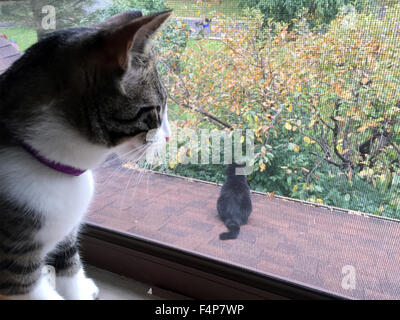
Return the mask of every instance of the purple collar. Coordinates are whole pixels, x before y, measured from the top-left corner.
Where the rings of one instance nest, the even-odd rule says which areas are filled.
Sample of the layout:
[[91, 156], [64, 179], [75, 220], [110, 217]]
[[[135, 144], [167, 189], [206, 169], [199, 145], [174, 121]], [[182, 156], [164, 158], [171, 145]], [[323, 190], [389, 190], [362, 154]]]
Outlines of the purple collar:
[[38, 151], [34, 149], [29, 145], [23, 142], [21, 142], [21, 146], [30, 154], [40, 162], [50, 168], [59, 172], [61, 172], [65, 174], [75, 176], [79, 176], [83, 174], [87, 170], [83, 170], [77, 169], [73, 167], [52, 161], [47, 159], [41, 155], [40, 155]]

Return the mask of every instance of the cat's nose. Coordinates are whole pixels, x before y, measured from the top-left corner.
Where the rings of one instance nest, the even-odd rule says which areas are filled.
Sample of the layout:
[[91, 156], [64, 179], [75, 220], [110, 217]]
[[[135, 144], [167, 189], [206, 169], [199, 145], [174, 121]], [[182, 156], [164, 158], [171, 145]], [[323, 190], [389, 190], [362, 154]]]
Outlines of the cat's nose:
[[167, 143], [168, 141], [169, 143], [170, 138], [168, 137], [165, 138]]

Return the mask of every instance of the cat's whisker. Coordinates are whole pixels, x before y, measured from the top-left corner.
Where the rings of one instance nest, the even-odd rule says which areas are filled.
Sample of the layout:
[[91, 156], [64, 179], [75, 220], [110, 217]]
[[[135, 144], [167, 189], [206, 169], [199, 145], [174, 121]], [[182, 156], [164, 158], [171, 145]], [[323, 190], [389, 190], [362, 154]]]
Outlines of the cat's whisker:
[[128, 169], [130, 173], [129, 180], [128, 178], [128, 182], [125, 187], [124, 190], [122, 198], [120, 202], [119, 209], [119, 215], [118, 217], [120, 220], [122, 212], [122, 207], [124, 204], [126, 192], [129, 187], [129, 185], [133, 175], [134, 175], [134, 171], [130, 169]]
[[137, 149], [135, 154], [135, 156], [137, 152], [138, 158], [129, 158], [132, 154], [127, 155], [123, 161], [128, 161], [125, 164], [128, 162], [138, 162], [143, 155], [142, 152], [143, 150], [147, 151], [147, 147], [148, 148], [150, 144], [148, 143], [144, 144], [144, 145]]
[[132, 160], [130, 158], [132, 155], [140, 152], [147, 148], [148, 144], [147, 143], [143, 145], [133, 149], [121, 155], [116, 155], [116, 157], [115, 159], [111, 159], [102, 164], [104, 165], [108, 165], [113, 162], [119, 161], [123, 164], [126, 164], [127, 159], [128, 161]]
[[[122, 156], [115, 153], [114, 153], [110, 155], [113, 157], [111, 158], [109, 158], [102, 163], [99, 168], [106, 168], [113, 167], [115, 163], [119, 163], [117, 162], [121, 161], [121, 157], [125, 155], [122, 155]], [[127, 153], [135, 152], [132, 150]]]
[[124, 158], [125, 157], [130, 155], [136, 151], [139, 151], [146, 147], [148, 145], [147, 143], [145, 144], [140, 146], [136, 148], [132, 149], [125, 153], [121, 155], [114, 153], [115, 157], [115, 158], [104, 161], [101, 167], [105, 166], [103, 165], [108, 165], [111, 163], [115, 162]]
[[[134, 163], [138, 161], [142, 158], [144, 153], [145, 153], [145, 149], [140, 156], [137, 158], [130, 160], [127, 161], [121, 165], [119, 170], [115, 170], [118, 172], [118, 171], [127, 170], [118, 178], [122, 179], [126, 177], [127, 173], [129, 173], [133, 171], [135, 171], [128, 167], [126, 167], [127, 164]], [[109, 180], [111, 180], [110, 178]]]
[[116, 178], [120, 179], [124, 178], [127, 173], [127, 168], [126, 168], [121, 165], [117, 168], [113, 168], [113, 171], [111, 172], [103, 183], [103, 186], [105, 186]]
[[[148, 195], [149, 191], [149, 185], [150, 175], [148, 172], [147, 177], [146, 188], [146, 192]], [[150, 168], [150, 165], [149, 166]]]
[[149, 164], [151, 163], [146, 162], [144, 166], [144, 168], [146, 171], [147, 178], [146, 181], [146, 194], [149, 194], [148, 189], [149, 181], [150, 173], [147, 171], [149, 170], [151, 165]]
[[[159, 165], [154, 165], [150, 163], [146, 162], [145, 167], [148, 170], [154, 170], [161, 166], [161, 163], [157, 164]], [[149, 194], [149, 186], [150, 174], [151, 173], [147, 172], [146, 190], [146, 193]], [[161, 159], [158, 152], [156, 154], [153, 162], [160, 161]]]
[[141, 183], [143, 176], [145, 176], [147, 173], [145, 171], [141, 171], [139, 177], [138, 183], [135, 185], [137, 186]]
[[[102, 179], [105, 179], [101, 182], [96, 182], [96, 185], [104, 187], [105, 186], [112, 181], [112, 177], [113, 178], [124, 170], [126, 169], [121, 165], [117, 167], [112, 167], [110, 172], [102, 176]], [[121, 176], [123, 177], [125, 174], [124, 172]]]
[[[104, 178], [106, 180], [102, 183], [98, 183], [98, 185], [105, 185], [110, 181], [112, 181], [112, 179], [115, 175], [119, 173], [125, 169], [122, 164], [121, 164], [118, 166], [100, 167], [101, 168], [107, 168], [112, 170], [112, 171], [108, 176]], [[129, 152], [125, 154], [127, 155], [130, 153], [134, 152], [134, 150], [132, 150]], [[111, 159], [114, 160], [120, 160], [121, 162], [123, 161], [119, 158], [115, 159]]]
[[162, 146], [162, 143], [156, 142], [152, 144], [154, 147], [156, 151], [155, 152], [153, 155], [153, 159], [151, 159], [152, 162], [145, 161], [144, 167], [145, 173], [147, 177], [146, 182], [146, 191], [147, 195], [149, 193], [148, 188], [149, 184], [150, 174], [148, 171], [149, 170], [159, 166], [155, 166], [152, 164], [156, 162], [161, 158], [158, 151], [159, 148], [157, 148]]
[[132, 200], [135, 196], [136, 192], [136, 188], [141, 182], [142, 178], [145, 173], [144, 171], [139, 171], [138, 173], [138, 177], [136, 185], [135, 183], [134, 191], [131, 196]]
[[[124, 190], [123, 195], [120, 206], [120, 213], [118, 214], [121, 214], [122, 208], [123, 205], [125, 200], [126, 192], [128, 190], [133, 174], [134, 176], [135, 170], [131, 169], [128, 169], [130, 172], [131, 173], [126, 186]], [[139, 161], [145, 154], [146, 150], [144, 150], [140, 157], [136, 160]]]
[[[110, 181], [112, 181], [112, 178], [117, 174], [126, 169], [124, 166], [124, 165], [133, 160], [129, 160], [127, 161], [123, 159], [119, 158], [117, 159], [121, 161], [121, 165], [120, 165], [116, 168], [117, 167], [112, 167], [113, 171], [105, 180], [106, 181], [100, 184], [101, 185], [105, 185]], [[147, 145], [148, 144], [145, 144], [128, 152], [123, 155], [122, 156], [122, 157], [126, 157], [130, 155], [132, 155], [133, 152], [139, 152], [144, 150], [142, 149], [146, 149]], [[126, 173], [125, 173], [121, 176], [124, 177]]]

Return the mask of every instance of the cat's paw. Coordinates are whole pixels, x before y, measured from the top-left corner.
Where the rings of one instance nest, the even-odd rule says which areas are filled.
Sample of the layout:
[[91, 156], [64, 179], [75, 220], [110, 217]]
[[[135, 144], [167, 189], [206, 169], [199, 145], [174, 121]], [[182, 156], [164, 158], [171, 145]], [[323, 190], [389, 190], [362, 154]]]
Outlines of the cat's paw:
[[28, 293], [23, 295], [18, 295], [8, 297], [12, 300], [65, 300], [52, 288], [47, 279], [43, 278], [41, 278], [38, 283], [33, 289], [32, 291]]
[[85, 278], [83, 281], [83, 288], [81, 289], [80, 298], [81, 296], [80, 300], [94, 300], [98, 298], [99, 296], [99, 290], [95, 283], [92, 279], [88, 278]]
[[65, 299], [70, 300], [94, 300], [98, 298], [99, 294], [99, 290], [92, 279], [86, 277], [82, 268], [77, 274], [71, 277], [57, 277], [56, 284], [56, 289]]

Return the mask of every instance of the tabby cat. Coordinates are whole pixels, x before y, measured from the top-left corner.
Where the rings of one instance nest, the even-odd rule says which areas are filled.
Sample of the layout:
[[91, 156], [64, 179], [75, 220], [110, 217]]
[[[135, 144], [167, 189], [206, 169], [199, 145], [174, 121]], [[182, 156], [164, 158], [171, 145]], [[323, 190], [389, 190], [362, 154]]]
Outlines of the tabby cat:
[[228, 165], [226, 172], [226, 180], [223, 185], [217, 203], [217, 208], [220, 219], [224, 222], [229, 231], [224, 233], [221, 233], [219, 237], [222, 240], [236, 239], [240, 231], [240, 226], [246, 224], [252, 211], [252, 205], [249, 186], [245, 175], [238, 175], [236, 171], [239, 168], [244, 168], [246, 164], [231, 163], [233, 164]]
[[[152, 38], [170, 15], [170, 11], [143, 16], [140, 12], [133, 11], [117, 15], [99, 25], [58, 31], [49, 35], [33, 46], [0, 77], [0, 294], [15, 299], [95, 299], [98, 295], [98, 289], [92, 280], [87, 278], [79, 257], [77, 238], [82, 221], [93, 194], [93, 181], [91, 169], [96, 168], [113, 152], [137, 154], [148, 148], [153, 148], [168, 139], [170, 132], [167, 116], [166, 93], [157, 73], [151, 42]], [[56, 271], [56, 290], [40, 275], [44, 265], [53, 265]]]

